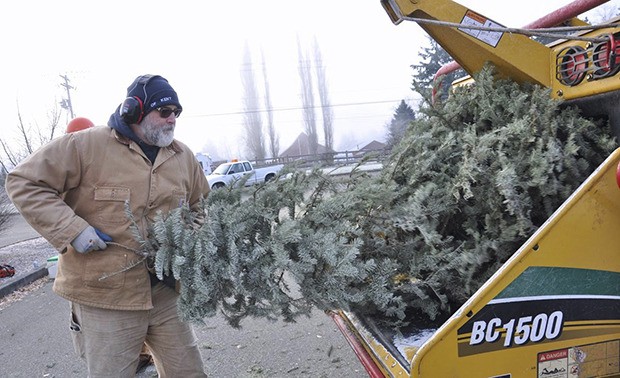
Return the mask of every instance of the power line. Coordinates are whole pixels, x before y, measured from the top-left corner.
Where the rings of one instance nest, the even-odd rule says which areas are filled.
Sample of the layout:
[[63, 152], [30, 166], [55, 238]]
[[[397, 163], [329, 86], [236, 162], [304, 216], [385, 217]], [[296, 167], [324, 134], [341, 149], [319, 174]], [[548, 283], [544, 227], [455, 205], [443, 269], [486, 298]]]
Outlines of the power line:
[[[335, 123], [341, 124], [342, 122], [353, 121], [370, 121], [373, 125], [382, 123], [387, 122], [391, 119], [393, 115], [379, 114], [371, 114], [367, 115], [345, 116], [340, 116], [336, 115], [333, 119]], [[273, 122], [276, 126], [278, 128], [290, 125], [301, 125], [304, 121], [300, 119], [279, 119]], [[234, 121], [230, 119], [217, 120], [218, 125], [222, 128], [231, 127], [237, 127], [241, 125], [240, 121]]]
[[[221, 113], [204, 114], [194, 115], [188, 115], [187, 117], [193, 118], [202, 117], [212, 117], [219, 116], [236, 115], [240, 115], [250, 113], [262, 113], [270, 111], [273, 112], [290, 111], [297, 110], [310, 109], [312, 108], [319, 109], [324, 107], [321, 105], [317, 105], [313, 106], [304, 106], [284, 108], [260, 109], [244, 111], [240, 111]], [[398, 102], [403, 99], [399, 99], [397, 100], [391, 100], [375, 101], [361, 102], [347, 103], [330, 105], [327, 107], [339, 107], [352, 106], [365, 105], [385, 103]]]

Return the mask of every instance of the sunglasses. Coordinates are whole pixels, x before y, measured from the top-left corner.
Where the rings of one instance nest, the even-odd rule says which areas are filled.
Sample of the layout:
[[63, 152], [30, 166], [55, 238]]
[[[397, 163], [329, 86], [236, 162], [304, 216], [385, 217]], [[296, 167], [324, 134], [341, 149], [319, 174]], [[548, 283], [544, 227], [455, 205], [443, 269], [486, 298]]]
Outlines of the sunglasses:
[[176, 119], [180, 116], [182, 109], [176, 108], [177, 109], [173, 109], [166, 107], [158, 107], [160, 108], [156, 108], [162, 118], [168, 118], [170, 115], [174, 113]]

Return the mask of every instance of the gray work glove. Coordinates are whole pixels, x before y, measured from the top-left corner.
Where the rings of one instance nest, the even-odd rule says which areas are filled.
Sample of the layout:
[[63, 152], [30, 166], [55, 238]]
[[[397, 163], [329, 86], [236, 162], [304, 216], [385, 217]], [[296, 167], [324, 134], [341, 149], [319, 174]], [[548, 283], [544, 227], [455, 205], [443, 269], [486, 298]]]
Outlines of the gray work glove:
[[101, 250], [107, 248], [106, 241], [113, 240], [109, 236], [91, 226], [89, 226], [79, 234], [71, 243], [71, 244], [76, 251], [80, 253], [87, 253], [93, 250]]

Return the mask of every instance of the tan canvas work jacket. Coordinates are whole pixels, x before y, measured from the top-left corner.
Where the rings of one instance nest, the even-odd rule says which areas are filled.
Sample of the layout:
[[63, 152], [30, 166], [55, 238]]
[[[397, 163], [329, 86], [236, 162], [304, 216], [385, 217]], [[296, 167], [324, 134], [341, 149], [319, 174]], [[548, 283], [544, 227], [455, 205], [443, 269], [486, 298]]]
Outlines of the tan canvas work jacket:
[[[11, 199], [29, 224], [55, 247], [61, 254], [53, 291], [68, 300], [97, 307], [124, 310], [142, 310], [152, 308], [149, 276], [144, 262], [131, 269], [125, 269], [142, 258], [130, 250], [141, 248], [132, 235], [125, 207], [127, 201], [143, 236], [147, 235], [148, 224], [153, 221], [158, 211], [166, 212], [187, 202], [196, 210], [202, 195], [206, 198], [209, 189], [205, 175], [189, 148], [176, 140], [169, 146], [160, 150], [153, 165], [137, 144], [108, 127], [101, 126], [63, 136], [50, 142], [19, 164], [7, 177], [6, 188]], [[89, 224], [111, 236], [114, 242], [123, 246], [109, 245], [106, 249], [82, 254], [75, 251], [70, 243]]]

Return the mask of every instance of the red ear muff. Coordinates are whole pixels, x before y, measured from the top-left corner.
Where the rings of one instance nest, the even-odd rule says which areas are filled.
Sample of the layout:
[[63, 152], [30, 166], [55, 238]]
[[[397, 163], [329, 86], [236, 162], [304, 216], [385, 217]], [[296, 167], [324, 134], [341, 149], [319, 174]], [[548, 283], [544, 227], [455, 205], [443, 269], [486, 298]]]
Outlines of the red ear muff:
[[142, 120], [143, 114], [143, 104], [141, 99], [136, 96], [132, 96], [134, 97], [129, 97], [124, 100], [119, 109], [119, 113], [121, 117], [128, 125], [138, 123]]
[[[144, 102], [140, 97], [132, 96], [133, 97], [128, 97], [124, 100], [119, 109], [119, 113], [122, 119], [128, 124], [139, 123], [144, 116]], [[143, 91], [145, 102], [148, 97], [146, 86], [150, 80], [156, 77], [161, 77], [158, 75], [149, 75], [143, 75], [137, 78], [133, 87], [128, 91], [128, 95], [141, 85]]]

